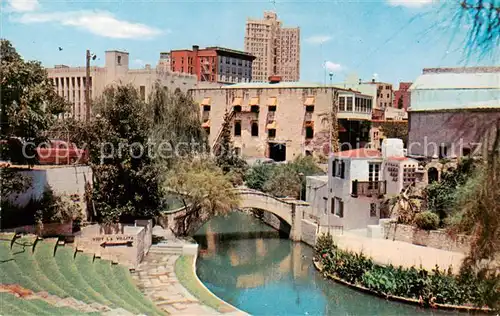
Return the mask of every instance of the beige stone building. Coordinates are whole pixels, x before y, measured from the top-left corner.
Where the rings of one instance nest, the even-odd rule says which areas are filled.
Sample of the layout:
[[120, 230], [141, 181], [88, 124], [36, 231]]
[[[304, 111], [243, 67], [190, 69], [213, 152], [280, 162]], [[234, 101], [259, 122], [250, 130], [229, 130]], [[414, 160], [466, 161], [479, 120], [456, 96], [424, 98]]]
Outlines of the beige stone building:
[[227, 110], [230, 114], [234, 144], [240, 154], [246, 158], [269, 158], [279, 161], [291, 160], [300, 155], [328, 155], [330, 134], [329, 116], [331, 112], [334, 94], [338, 91], [339, 103], [339, 137], [342, 142], [350, 142], [354, 147], [357, 140], [368, 137], [369, 130], [362, 129], [362, 122], [371, 120], [372, 98], [356, 91], [321, 85], [293, 82], [280, 82], [276, 83], [242, 83], [215, 88], [194, 89], [190, 91], [195, 101], [199, 103], [203, 126], [209, 135], [209, 142], [213, 147], [220, 136], [224, 115]]
[[[151, 65], [147, 65], [142, 69], [130, 69], [129, 64], [129, 55], [127, 52], [115, 51], [105, 51], [105, 67], [100, 67], [94, 66], [90, 67], [90, 96], [92, 100], [101, 95], [106, 86], [114, 84], [132, 84], [137, 87], [143, 99], [146, 100], [153, 87], [156, 82], [171, 89], [180, 88], [183, 92], [194, 87], [197, 83], [197, 77], [193, 75], [173, 72], [169, 70], [168, 61], [160, 58], [157, 68], [152, 68]], [[49, 78], [53, 80], [54, 88], [58, 94], [63, 97], [73, 105], [68, 115], [73, 115], [77, 119], [85, 119], [86, 113], [85, 95], [86, 73], [86, 67], [71, 67], [63, 65], [57, 65], [53, 68], [47, 68]]]
[[276, 13], [266, 11], [264, 14], [264, 19], [248, 19], [246, 23], [245, 46], [246, 51], [257, 57], [252, 66], [252, 82], [266, 82], [271, 75], [278, 75], [282, 77], [284, 82], [300, 81], [300, 30], [298, 27], [294, 28], [288, 28], [282, 27], [282, 22], [278, 20]]

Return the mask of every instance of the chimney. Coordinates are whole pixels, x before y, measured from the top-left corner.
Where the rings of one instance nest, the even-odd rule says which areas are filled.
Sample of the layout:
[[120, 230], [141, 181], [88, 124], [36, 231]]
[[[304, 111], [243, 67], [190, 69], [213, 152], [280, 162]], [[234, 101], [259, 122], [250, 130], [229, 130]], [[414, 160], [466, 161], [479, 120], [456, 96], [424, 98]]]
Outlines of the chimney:
[[272, 84], [280, 83], [282, 79], [281, 76], [273, 75], [271, 76], [269, 76], [268, 79], [269, 83]]
[[197, 45], [193, 45], [192, 48], [193, 51], [195, 51], [199, 50], [199, 46]]

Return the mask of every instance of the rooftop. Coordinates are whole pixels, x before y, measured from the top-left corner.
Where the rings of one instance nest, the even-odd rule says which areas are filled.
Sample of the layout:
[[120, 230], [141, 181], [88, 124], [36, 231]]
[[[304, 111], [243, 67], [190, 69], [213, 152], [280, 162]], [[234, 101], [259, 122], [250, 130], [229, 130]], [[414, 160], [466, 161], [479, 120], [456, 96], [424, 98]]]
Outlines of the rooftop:
[[356, 149], [337, 152], [332, 154], [334, 157], [345, 158], [359, 158], [364, 159], [377, 158], [381, 158], [382, 156], [380, 152], [380, 151], [374, 149], [360, 148], [361, 149]]
[[439, 69], [424, 69], [423, 74], [418, 77], [409, 90], [429, 90], [462, 89], [496, 89], [500, 90], [500, 67], [473, 67], [473, 69], [467, 68], [448, 68], [437, 70]]

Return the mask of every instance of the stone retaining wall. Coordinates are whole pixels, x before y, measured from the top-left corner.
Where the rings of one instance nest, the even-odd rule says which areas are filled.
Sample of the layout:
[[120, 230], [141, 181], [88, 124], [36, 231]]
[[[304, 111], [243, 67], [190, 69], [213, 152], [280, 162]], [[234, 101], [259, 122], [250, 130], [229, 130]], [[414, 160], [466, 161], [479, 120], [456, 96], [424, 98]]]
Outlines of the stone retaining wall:
[[305, 243], [313, 247], [315, 246], [316, 239], [318, 228], [317, 224], [305, 219], [302, 219], [302, 231], [301, 240]]
[[396, 240], [411, 243], [417, 245], [423, 246], [456, 252], [468, 253], [470, 246], [470, 236], [459, 235], [454, 238], [452, 237], [444, 231], [440, 230], [434, 230], [430, 231], [422, 230], [416, 227], [400, 224], [393, 222], [384, 223], [383, 236], [385, 239]]
[[13, 228], [6, 229], [2, 229], [2, 232], [11, 232], [29, 234], [34, 234], [42, 237], [51, 236], [73, 236], [73, 222], [71, 221], [66, 223], [46, 223], [42, 225], [29, 225], [21, 226]]

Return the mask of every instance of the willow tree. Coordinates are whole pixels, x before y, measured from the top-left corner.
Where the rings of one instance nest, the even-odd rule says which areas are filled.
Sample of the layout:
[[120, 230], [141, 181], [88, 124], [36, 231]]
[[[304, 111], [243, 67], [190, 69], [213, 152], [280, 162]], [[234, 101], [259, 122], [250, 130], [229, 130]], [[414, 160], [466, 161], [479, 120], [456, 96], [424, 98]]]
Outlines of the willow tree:
[[177, 226], [174, 233], [178, 235], [185, 236], [196, 231], [203, 223], [212, 217], [218, 215], [223, 215], [238, 207], [239, 203], [239, 197], [235, 194], [232, 184], [219, 167], [216, 166], [214, 162], [209, 159], [202, 159], [194, 157], [190, 159], [185, 159], [177, 161], [173, 168], [169, 171], [165, 179], [165, 186], [171, 191], [178, 193], [185, 207], [185, 211], [176, 219]]

